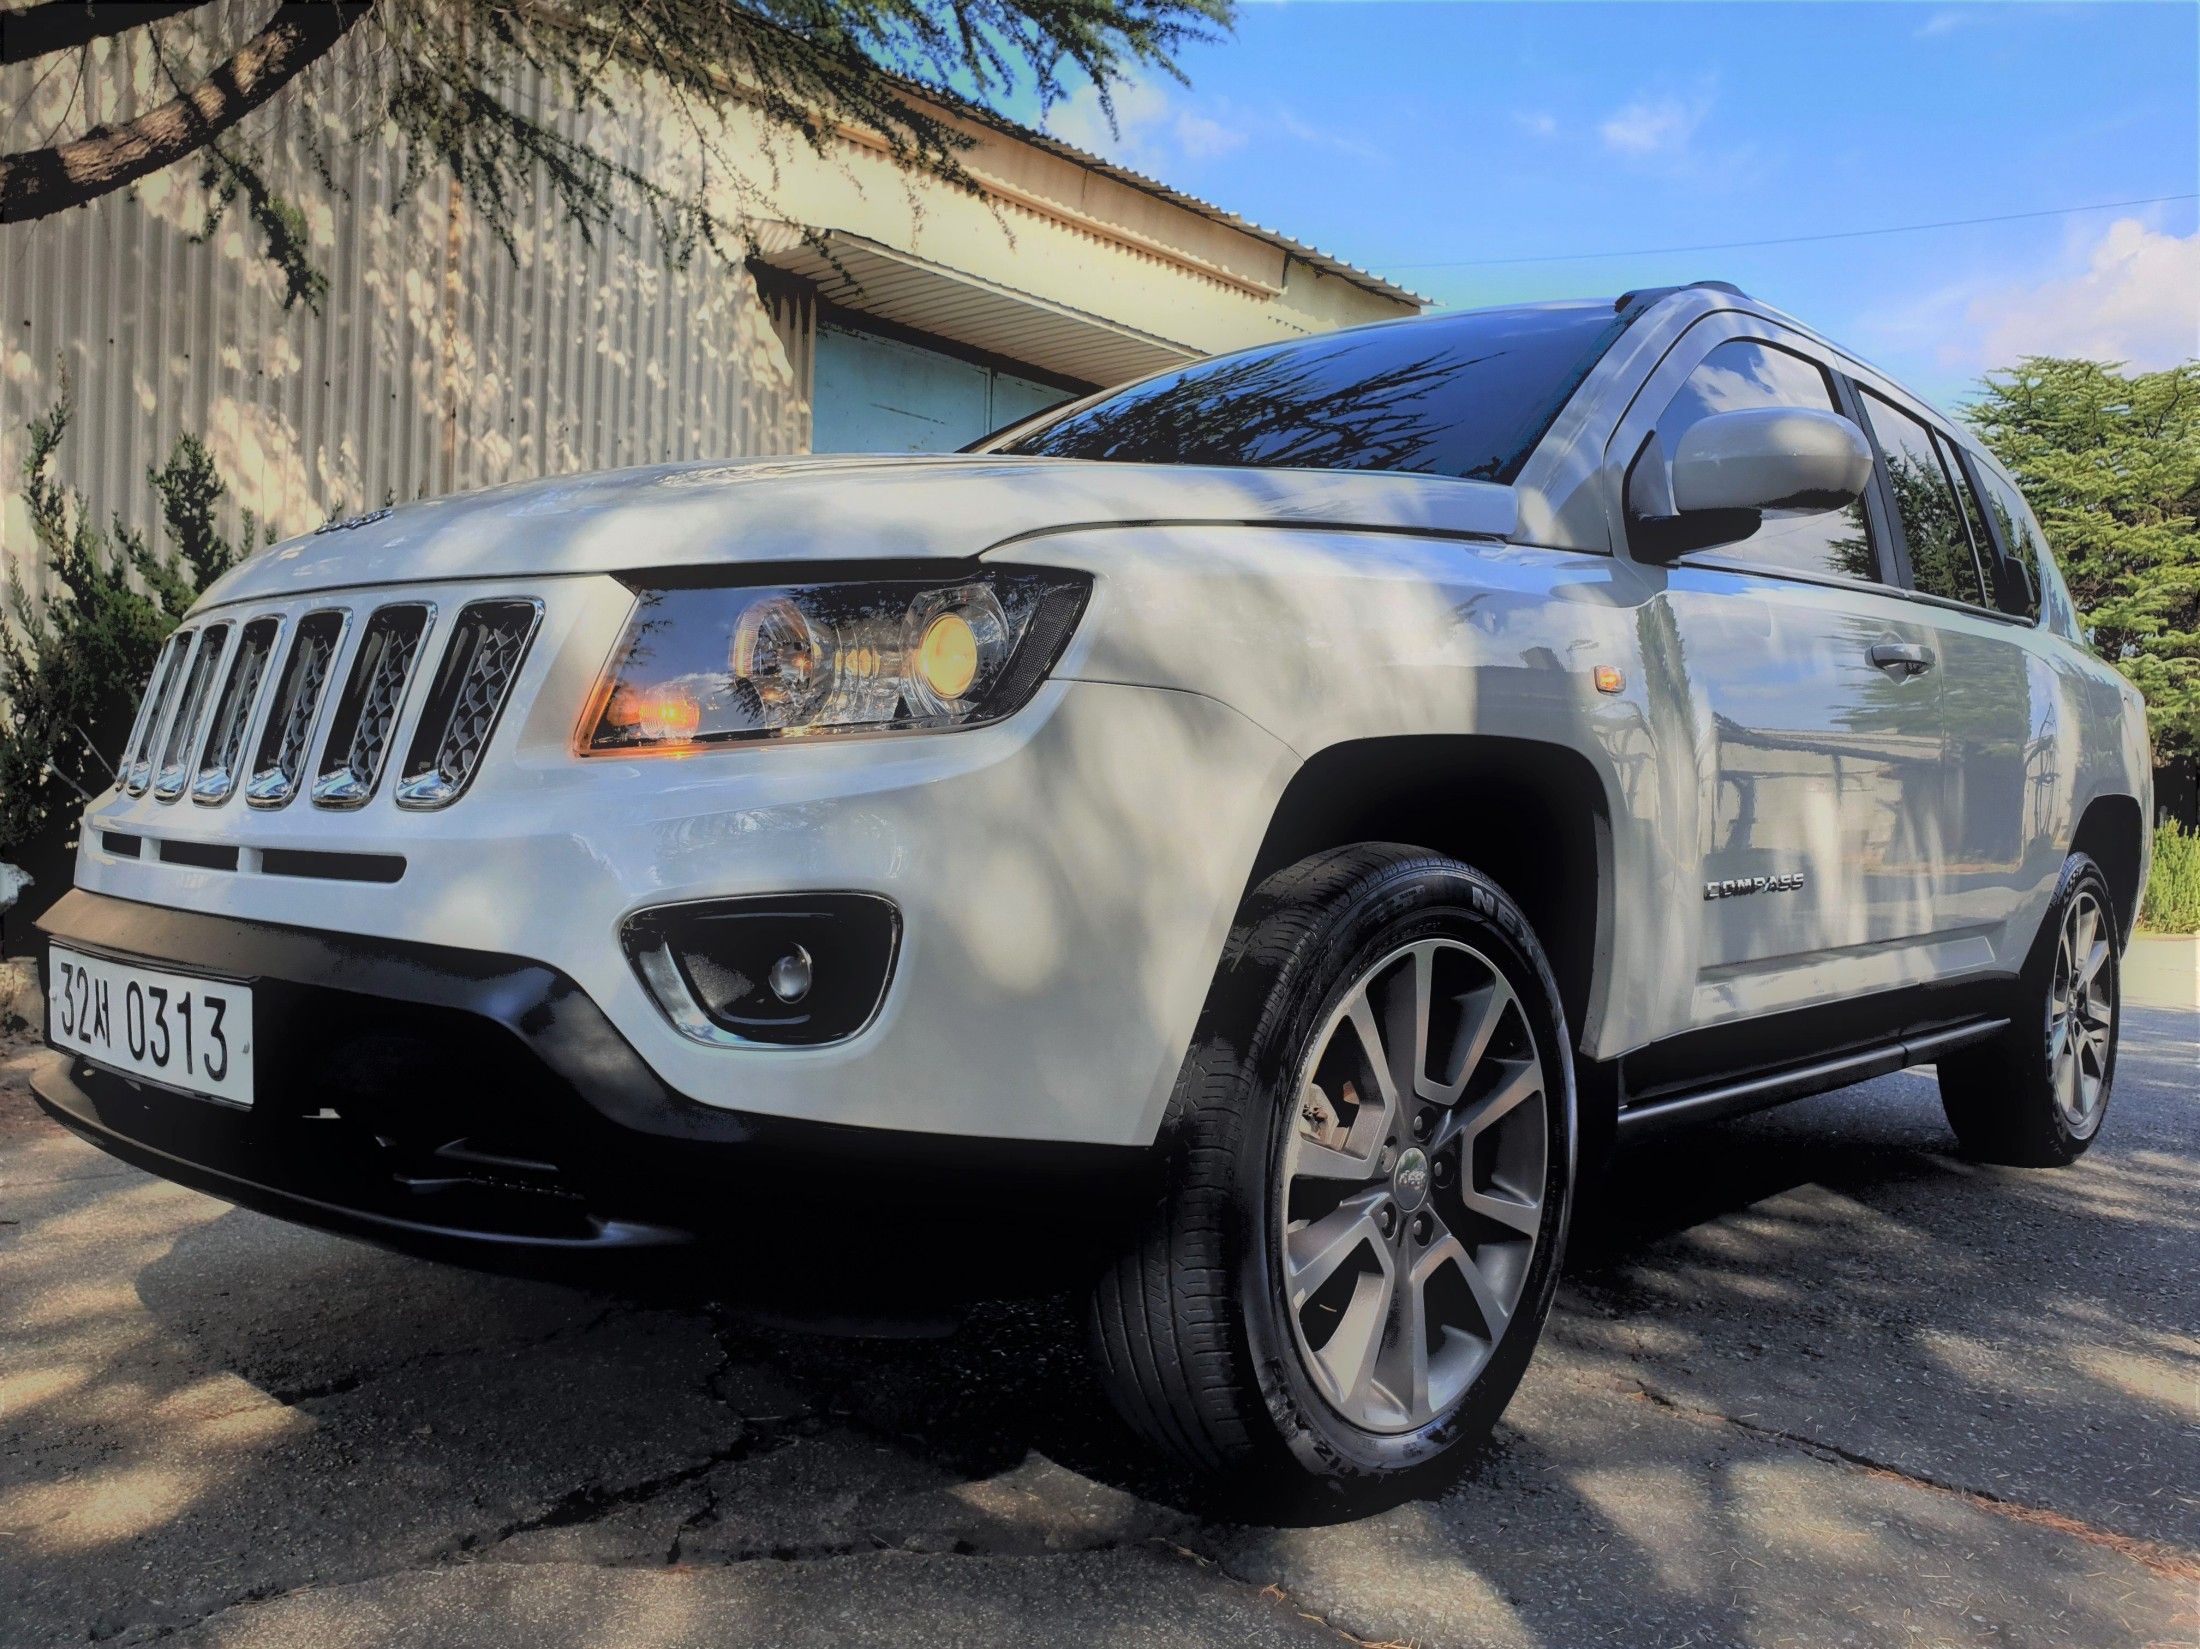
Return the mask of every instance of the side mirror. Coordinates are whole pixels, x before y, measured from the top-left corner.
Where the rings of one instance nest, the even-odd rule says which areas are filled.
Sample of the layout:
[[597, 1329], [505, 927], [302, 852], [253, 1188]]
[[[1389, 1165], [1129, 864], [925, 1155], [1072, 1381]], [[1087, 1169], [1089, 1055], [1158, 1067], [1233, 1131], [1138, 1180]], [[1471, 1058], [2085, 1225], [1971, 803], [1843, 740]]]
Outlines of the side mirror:
[[1749, 536], [1766, 512], [1821, 513], [1853, 505], [1870, 483], [1873, 453], [1861, 430], [1850, 420], [1833, 412], [1804, 408], [1752, 408], [1708, 415], [1684, 430], [1668, 462], [1658, 436], [1651, 436], [1628, 478], [1628, 511], [1637, 529], [1633, 547], [1650, 559], [1663, 560], [1690, 550]]

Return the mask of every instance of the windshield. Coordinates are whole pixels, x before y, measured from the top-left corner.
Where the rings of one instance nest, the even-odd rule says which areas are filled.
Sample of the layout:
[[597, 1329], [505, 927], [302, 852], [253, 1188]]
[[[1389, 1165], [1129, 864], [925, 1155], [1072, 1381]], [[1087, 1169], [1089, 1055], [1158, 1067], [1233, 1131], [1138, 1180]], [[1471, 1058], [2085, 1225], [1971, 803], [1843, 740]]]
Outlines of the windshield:
[[1509, 483], [1568, 398], [1631, 318], [1607, 300], [1480, 311], [1358, 329], [1204, 360], [1007, 430], [975, 449], [1009, 454], [1190, 465], [1411, 471]]

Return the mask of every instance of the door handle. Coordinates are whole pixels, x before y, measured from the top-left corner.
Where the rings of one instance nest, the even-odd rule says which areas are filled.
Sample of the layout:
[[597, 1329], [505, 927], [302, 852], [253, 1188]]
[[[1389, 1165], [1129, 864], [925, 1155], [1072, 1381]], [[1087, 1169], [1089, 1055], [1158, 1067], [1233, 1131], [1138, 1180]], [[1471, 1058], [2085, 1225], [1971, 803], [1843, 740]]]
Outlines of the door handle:
[[1890, 671], [1899, 670], [1904, 677], [1916, 676], [1932, 668], [1935, 662], [1935, 653], [1928, 647], [1915, 643], [1881, 642], [1871, 646], [1868, 652], [1869, 661], [1875, 666]]

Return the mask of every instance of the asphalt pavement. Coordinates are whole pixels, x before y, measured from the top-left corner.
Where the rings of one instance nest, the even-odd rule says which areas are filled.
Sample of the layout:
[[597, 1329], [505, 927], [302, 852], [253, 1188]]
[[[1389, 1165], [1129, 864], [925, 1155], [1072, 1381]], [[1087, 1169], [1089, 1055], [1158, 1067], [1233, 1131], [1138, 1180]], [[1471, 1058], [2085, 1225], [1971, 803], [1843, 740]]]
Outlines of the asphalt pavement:
[[1577, 1240], [1545, 1345], [1494, 1439], [1440, 1494], [1370, 1513], [1225, 1513], [1145, 1456], [1105, 1409], [1070, 1300], [984, 1307], [947, 1339], [847, 1341], [763, 1328], [708, 1300], [667, 1303], [449, 1270], [290, 1227], [127, 1170], [42, 1118], [22, 1085], [28, 1044], [0, 1045], [0, 1646], [164, 1639], [182, 1645], [1256, 1645], [2192, 1645], [2200, 1627], [2200, 1013], [2129, 1011], [2117, 1093], [2100, 1145], [2069, 1171], [1988, 1168], [1958, 1156], [1929, 1076], [1913, 1072], [1660, 1143], [1627, 1157]]

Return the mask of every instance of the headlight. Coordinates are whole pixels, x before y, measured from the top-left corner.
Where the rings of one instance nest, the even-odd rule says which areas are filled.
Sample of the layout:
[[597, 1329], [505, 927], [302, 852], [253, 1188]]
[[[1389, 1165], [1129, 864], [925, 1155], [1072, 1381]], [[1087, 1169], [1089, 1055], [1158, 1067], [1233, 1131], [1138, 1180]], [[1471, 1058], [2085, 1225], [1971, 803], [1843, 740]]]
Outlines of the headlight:
[[1054, 572], [988, 570], [952, 580], [909, 580], [737, 587], [656, 587], [639, 589], [637, 607], [582, 726], [581, 753], [688, 750], [750, 740], [865, 732], [942, 730], [998, 720], [1027, 702], [1063, 649], [1089, 594], [1089, 578]]

